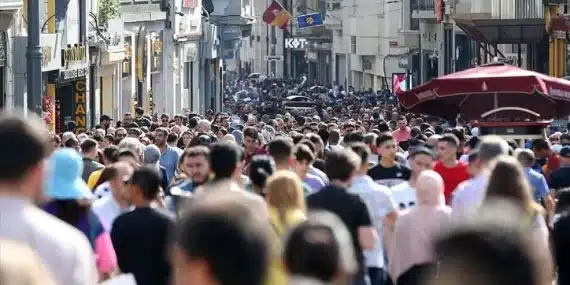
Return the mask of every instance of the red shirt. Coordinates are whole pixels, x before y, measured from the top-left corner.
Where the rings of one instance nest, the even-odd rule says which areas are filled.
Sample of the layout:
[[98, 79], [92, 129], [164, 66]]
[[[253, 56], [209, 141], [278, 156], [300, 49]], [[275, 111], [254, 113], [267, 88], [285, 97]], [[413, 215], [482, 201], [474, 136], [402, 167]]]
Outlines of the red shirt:
[[436, 171], [442, 178], [444, 182], [444, 192], [446, 204], [450, 205], [452, 194], [453, 192], [460, 183], [464, 181], [469, 179], [468, 166], [467, 164], [459, 161], [457, 165], [453, 168], [449, 168], [445, 166], [439, 161], [437, 161], [434, 167], [434, 171]]

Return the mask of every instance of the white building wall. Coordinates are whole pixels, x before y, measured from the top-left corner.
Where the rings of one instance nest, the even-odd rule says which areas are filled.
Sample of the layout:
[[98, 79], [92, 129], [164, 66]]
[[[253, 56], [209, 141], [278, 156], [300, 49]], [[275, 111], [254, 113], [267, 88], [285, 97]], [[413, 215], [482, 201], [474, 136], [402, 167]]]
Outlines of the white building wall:
[[[357, 89], [364, 88], [381, 89], [385, 73], [390, 83], [392, 73], [405, 72], [398, 67], [397, 60], [389, 55], [399, 54], [400, 49], [390, 44], [398, 42], [398, 31], [403, 28], [403, 3], [399, 1], [353, 0], [346, 0], [341, 2], [341, 10], [330, 12], [330, 16], [341, 21], [342, 27], [333, 31], [333, 55], [334, 61], [333, 80], [343, 84], [346, 77], [347, 85]], [[387, 55], [386, 70], [384, 72], [384, 59]], [[329, 0], [329, 8], [332, 7], [332, 2], [338, 0]], [[365, 66], [364, 61], [370, 62], [370, 66]], [[340, 55], [339, 60], [335, 59], [337, 54]]]

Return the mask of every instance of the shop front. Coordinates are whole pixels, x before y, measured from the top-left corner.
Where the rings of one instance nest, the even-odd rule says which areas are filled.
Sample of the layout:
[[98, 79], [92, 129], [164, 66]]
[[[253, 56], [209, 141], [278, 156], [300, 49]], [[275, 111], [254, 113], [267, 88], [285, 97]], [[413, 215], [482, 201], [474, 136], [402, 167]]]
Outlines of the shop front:
[[[101, 50], [100, 67], [100, 85], [101, 99], [99, 108], [103, 114], [109, 114], [116, 118], [120, 117], [119, 111], [120, 109], [120, 102], [119, 97], [123, 75], [121, 74], [126, 70], [121, 71], [121, 66], [126, 64], [127, 75], [130, 70], [130, 50], [129, 51], [129, 59], [127, 60], [127, 51], [124, 33], [124, 23], [120, 20], [109, 20], [107, 30], [109, 41]], [[128, 46], [130, 48], [130, 42]]]
[[[58, 71], [62, 65], [62, 55], [60, 51], [61, 45], [61, 36], [57, 34], [40, 34], [40, 45], [42, 53], [42, 95], [42, 102], [43, 118], [49, 131], [56, 131], [56, 127], [55, 123], [56, 119], [55, 96], [56, 85], [58, 78]], [[14, 74], [14, 99], [13, 103], [16, 108], [27, 110], [27, 96], [32, 94], [27, 94], [27, 68], [26, 63], [27, 37], [23, 36], [14, 37], [12, 42], [13, 46], [12, 61]]]
[[59, 75], [55, 98], [56, 118], [56, 131], [72, 131], [78, 134], [86, 131], [90, 127], [90, 123], [88, 119], [90, 114], [89, 91], [87, 79], [89, 76], [88, 47], [82, 44], [76, 44], [74, 45], [69, 45], [65, 48], [61, 50], [62, 66]]

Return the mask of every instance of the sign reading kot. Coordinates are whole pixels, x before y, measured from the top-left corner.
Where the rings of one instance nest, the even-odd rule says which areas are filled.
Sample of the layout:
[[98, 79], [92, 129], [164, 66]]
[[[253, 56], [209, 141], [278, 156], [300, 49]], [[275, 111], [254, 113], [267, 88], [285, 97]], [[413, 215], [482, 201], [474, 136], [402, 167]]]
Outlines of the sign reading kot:
[[285, 48], [290, 49], [304, 49], [307, 43], [308, 43], [306, 39], [302, 38], [288, 38], [286, 39], [285, 40]]

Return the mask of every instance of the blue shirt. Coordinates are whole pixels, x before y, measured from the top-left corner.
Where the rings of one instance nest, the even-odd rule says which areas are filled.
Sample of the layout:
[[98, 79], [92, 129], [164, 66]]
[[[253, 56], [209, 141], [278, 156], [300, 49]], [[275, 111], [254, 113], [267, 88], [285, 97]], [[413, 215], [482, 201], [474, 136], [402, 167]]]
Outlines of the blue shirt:
[[159, 163], [166, 171], [166, 177], [168, 181], [171, 181], [175, 174], [177, 167], [180, 155], [180, 153], [174, 149], [174, 148], [167, 145], [165, 151], [161, 153]]
[[532, 193], [534, 198], [536, 202], [540, 202], [542, 198], [549, 194], [549, 188], [545, 178], [542, 174], [531, 168], [527, 166], [524, 170], [527, 180], [532, 188], [533, 193]]

